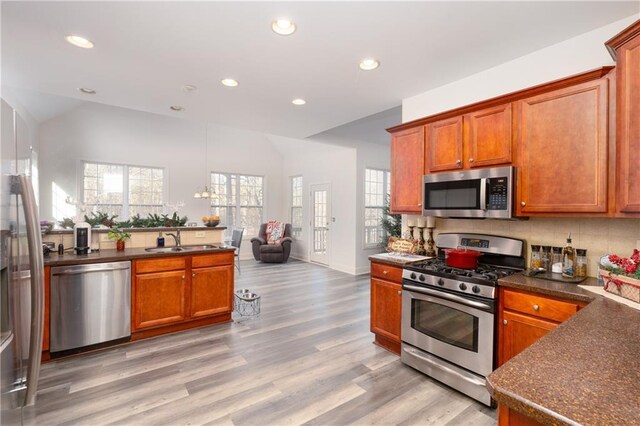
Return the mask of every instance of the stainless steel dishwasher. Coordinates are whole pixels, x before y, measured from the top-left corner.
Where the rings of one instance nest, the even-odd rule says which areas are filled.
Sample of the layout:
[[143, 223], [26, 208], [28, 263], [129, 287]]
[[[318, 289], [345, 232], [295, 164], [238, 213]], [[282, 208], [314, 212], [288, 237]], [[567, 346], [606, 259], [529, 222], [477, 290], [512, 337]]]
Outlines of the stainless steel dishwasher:
[[51, 268], [50, 307], [50, 352], [59, 352], [124, 338], [130, 336], [131, 298], [131, 261], [122, 262], [102, 263], [56, 267]]

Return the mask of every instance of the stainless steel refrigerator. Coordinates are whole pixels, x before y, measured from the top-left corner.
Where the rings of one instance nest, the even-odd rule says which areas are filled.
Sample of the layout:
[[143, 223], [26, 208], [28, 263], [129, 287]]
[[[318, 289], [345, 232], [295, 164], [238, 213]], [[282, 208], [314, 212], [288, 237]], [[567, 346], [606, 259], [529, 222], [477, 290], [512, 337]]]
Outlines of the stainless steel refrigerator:
[[44, 297], [43, 256], [37, 204], [32, 181], [34, 153], [29, 142], [28, 128], [26, 123], [8, 103], [2, 100], [1, 110], [0, 171], [1, 176], [0, 197], [0, 327], [1, 374], [0, 425], [23, 424], [26, 407], [32, 405], [35, 401], [41, 359], [43, 327]]

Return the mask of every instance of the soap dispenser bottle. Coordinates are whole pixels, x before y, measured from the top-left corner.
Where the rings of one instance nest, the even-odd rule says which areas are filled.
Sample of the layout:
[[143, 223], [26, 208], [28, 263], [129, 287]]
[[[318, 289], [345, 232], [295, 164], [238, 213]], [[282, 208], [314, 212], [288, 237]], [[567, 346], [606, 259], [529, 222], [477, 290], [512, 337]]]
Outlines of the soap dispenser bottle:
[[161, 232], [160, 230], [159, 235], [157, 238], [157, 247], [164, 247], [165, 245], [165, 239], [163, 236], [162, 230]]
[[576, 254], [575, 249], [570, 245], [572, 244], [571, 233], [569, 233], [567, 240], [566, 246], [562, 249], [562, 276], [568, 278], [575, 278], [575, 268]]

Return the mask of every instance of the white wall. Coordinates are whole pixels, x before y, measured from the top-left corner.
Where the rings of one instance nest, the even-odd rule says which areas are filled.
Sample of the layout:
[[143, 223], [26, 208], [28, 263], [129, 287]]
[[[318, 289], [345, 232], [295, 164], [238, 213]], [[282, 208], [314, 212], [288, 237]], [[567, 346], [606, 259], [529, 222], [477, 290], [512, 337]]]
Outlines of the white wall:
[[608, 65], [615, 64], [604, 45], [607, 40], [639, 18], [637, 14], [565, 41], [451, 83], [405, 99], [402, 105], [402, 121], [406, 122], [505, 94]]
[[[208, 213], [208, 201], [194, 199], [193, 194], [197, 186], [203, 186], [208, 175], [205, 171], [205, 124], [94, 103], [87, 103], [40, 125], [41, 159], [41, 218], [47, 219], [52, 217], [51, 183], [55, 182], [67, 193], [78, 200], [82, 198], [78, 191], [78, 173], [81, 160], [165, 167], [168, 179], [168, 202], [184, 201], [186, 205], [180, 213], [193, 221]], [[265, 200], [264, 219], [281, 216], [284, 201], [281, 190], [282, 157], [262, 133], [208, 124], [208, 149], [207, 170], [253, 174], [265, 176]], [[242, 252], [242, 258], [250, 257], [250, 244], [246, 240]]]

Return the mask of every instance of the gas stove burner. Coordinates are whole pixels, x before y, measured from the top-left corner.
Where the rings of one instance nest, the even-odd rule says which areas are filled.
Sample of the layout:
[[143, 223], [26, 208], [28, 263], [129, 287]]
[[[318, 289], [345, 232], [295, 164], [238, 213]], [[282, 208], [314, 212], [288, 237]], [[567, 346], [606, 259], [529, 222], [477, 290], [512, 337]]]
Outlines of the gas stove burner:
[[436, 258], [408, 265], [409, 269], [419, 272], [426, 273], [434, 272], [441, 276], [449, 277], [457, 279], [471, 278], [473, 279], [494, 282], [503, 277], [508, 276], [518, 271], [485, 264], [479, 264], [476, 269], [464, 269], [447, 266], [444, 259]]

